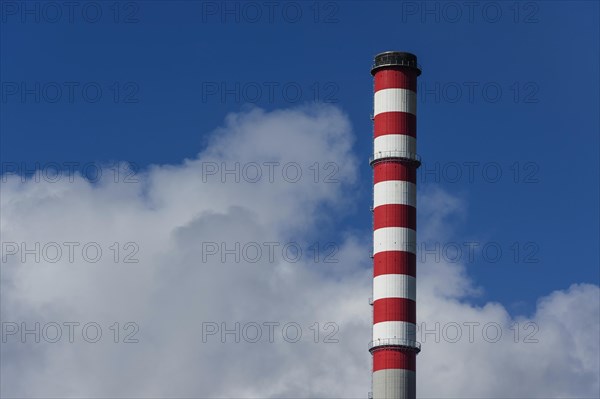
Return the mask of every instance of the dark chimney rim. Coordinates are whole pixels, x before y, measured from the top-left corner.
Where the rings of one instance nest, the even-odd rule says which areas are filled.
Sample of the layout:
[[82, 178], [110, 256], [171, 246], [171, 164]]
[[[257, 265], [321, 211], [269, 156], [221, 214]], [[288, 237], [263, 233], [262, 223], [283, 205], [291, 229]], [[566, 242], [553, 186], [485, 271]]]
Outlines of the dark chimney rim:
[[371, 69], [371, 74], [374, 75], [378, 70], [386, 68], [394, 69], [399, 68], [409, 68], [415, 70], [418, 77], [421, 73], [421, 69], [417, 62], [417, 56], [409, 52], [389, 51], [379, 53], [375, 56], [373, 65]]

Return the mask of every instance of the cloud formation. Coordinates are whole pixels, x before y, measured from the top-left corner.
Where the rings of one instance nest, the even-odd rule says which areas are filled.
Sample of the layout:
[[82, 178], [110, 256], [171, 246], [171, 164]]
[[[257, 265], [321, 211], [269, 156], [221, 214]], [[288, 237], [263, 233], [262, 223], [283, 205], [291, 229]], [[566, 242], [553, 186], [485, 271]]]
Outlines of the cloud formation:
[[[352, 151], [354, 136], [347, 116], [335, 107], [321, 105], [268, 112], [257, 109], [229, 115], [221, 128], [213, 131], [202, 153], [177, 165], [154, 165], [136, 176], [132, 184], [107, 173], [94, 184], [78, 175], [71, 180], [22, 182], [19, 176], [4, 176], [1, 193], [2, 271], [1, 277], [3, 336], [1, 351], [2, 397], [365, 397], [370, 388], [370, 308], [366, 299], [371, 295], [370, 230], [331, 236], [331, 227], [352, 211], [359, 168], [364, 167]], [[430, 333], [419, 332], [424, 349], [418, 358], [418, 393], [423, 397], [598, 397], [599, 288], [588, 284], [574, 285], [540, 299], [532, 318], [512, 317], [499, 302], [475, 308], [467, 299], [479, 291], [460, 263], [427, 262], [419, 264], [418, 320]], [[433, 186], [419, 191], [420, 239], [444, 241], [452, 235], [452, 220], [468, 215], [465, 201]], [[23, 323], [30, 329], [40, 322], [39, 343], [35, 343], [36, 332], [22, 337]], [[91, 321], [102, 328], [102, 336], [97, 339], [93, 325], [83, 336], [82, 328]], [[53, 344], [55, 324], [61, 325], [63, 336]], [[72, 344], [65, 323], [75, 322]], [[456, 325], [461, 327], [462, 338], [454, 342]], [[514, 322], [518, 323], [520, 334], [515, 343]], [[468, 338], [469, 324], [474, 329], [473, 342]], [[495, 343], [494, 328], [503, 332]], [[23, 242], [29, 251], [23, 263]], [[483, 326], [492, 324], [482, 336]]]

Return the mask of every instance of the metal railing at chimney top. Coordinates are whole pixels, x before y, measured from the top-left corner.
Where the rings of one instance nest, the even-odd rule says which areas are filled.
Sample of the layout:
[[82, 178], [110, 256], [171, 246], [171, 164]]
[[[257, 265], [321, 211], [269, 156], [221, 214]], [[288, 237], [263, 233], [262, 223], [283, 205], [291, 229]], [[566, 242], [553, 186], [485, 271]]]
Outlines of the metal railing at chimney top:
[[373, 63], [371, 67], [371, 70], [375, 68], [379, 68], [389, 66], [402, 66], [415, 68], [422, 69], [421, 65], [411, 61], [406, 60], [402, 60], [389, 58], [390, 59], [387, 59], [383, 60], [388, 62], [383, 62], [379, 64]]
[[420, 351], [421, 347], [420, 343], [416, 341], [398, 338], [386, 338], [382, 339], [379, 339], [369, 342], [369, 351], [375, 347], [386, 346], [399, 346], [413, 349], [415, 348]]
[[378, 151], [372, 155], [369, 159], [369, 164], [376, 160], [380, 159], [391, 158], [398, 158], [411, 161], [415, 161], [419, 163], [422, 161], [419, 155], [415, 153], [406, 152], [402, 151]]

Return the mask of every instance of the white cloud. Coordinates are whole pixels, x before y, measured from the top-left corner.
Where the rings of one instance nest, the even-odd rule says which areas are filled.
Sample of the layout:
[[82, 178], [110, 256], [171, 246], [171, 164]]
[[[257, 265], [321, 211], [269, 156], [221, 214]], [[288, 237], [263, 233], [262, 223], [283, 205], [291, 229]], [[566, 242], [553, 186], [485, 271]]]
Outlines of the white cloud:
[[[328, 234], [322, 230], [352, 210], [353, 190], [360, 164], [352, 152], [353, 137], [348, 118], [334, 107], [315, 106], [267, 113], [257, 109], [229, 116], [223, 127], [213, 132], [205, 150], [198, 157], [174, 166], [153, 166], [138, 177], [138, 184], [114, 183], [111, 173], [94, 185], [77, 176], [74, 182], [23, 182], [12, 176], [1, 186], [2, 242], [28, 243], [96, 242], [104, 251], [98, 263], [84, 262], [78, 247], [72, 264], [65, 253], [58, 263], [21, 262], [17, 254], [2, 263], [2, 322], [27, 321], [30, 329], [34, 322], [96, 321], [103, 327], [103, 337], [96, 345], [83, 341], [80, 330], [71, 345], [64, 336], [59, 343], [20, 343], [18, 336], [8, 336], [2, 347], [2, 397], [365, 397], [369, 387], [370, 290], [369, 231], [358, 236], [342, 231], [335, 263], [323, 263]], [[422, 397], [594, 397], [598, 395], [598, 286], [576, 285], [541, 299], [532, 320], [512, 319], [502, 305], [491, 303], [478, 309], [465, 300], [479, 289], [468, 278], [463, 264], [429, 263], [419, 266], [419, 321], [429, 325], [457, 322], [499, 323], [505, 335], [495, 344], [479, 339], [434, 343], [430, 334], [418, 359], [418, 390]], [[451, 222], [467, 215], [464, 201], [436, 188], [420, 192], [420, 239], [443, 240], [449, 235]], [[259, 343], [234, 342], [231, 334], [223, 344], [217, 334], [202, 341], [202, 325], [208, 322], [246, 325], [247, 337], [253, 338], [252, 321], [262, 326], [263, 339]], [[255, 264], [229, 255], [223, 263], [218, 254], [207, 256], [202, 243], [256, 243], [264, 252]], [[538, 343], [514, 343], [510, 325], [515, 322], [536, 322]], [[139, 326], [138, 343], [113, 343], [112, 323], [120, 322], [120, 342], [124, 337], [123, 323], [134, 320]], [[299, 323], [303, 336], [298, 343], [285, 342], [281, 329], [288, 322]], [[304, 253], [298, 262], [286, 261], [281, 246], [292, 241], [300, 244]], [[127, 241], [137, 243], [139, 263], [122, 263]], [[266, 342], [267, 322], [277, 322], [273, 343]], [[279, 242], [273, 262], [268, 257], [267, 242]], [[240, 170], [239, 184], [232, 174], [222, 175], [223, 167]], [[321, 243], [319, 263], [313, 261], [315, 240]], [[116, 241], [121, 247], [117, 264], [110, 246]], [[261, 168], [262, 176], [254, 184], [256, 166]], [[272, 180], [266, 162], [274, 162]], [[303, 176], [292, 184], [299, 166]], [[315, 322], [320, 324], [315, 344]], [[340, 342], [323, 343], [327, 337]]]

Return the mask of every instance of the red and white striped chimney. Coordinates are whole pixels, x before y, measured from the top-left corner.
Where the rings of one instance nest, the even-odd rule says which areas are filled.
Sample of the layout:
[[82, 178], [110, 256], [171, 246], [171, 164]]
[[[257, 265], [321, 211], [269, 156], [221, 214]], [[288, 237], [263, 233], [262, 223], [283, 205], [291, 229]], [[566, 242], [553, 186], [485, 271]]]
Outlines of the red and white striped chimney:
[[374, 80], [374, 153], [370, 163], [374, 171], [373, 236], [374, 277], [373, 282], [373, 340], [368, 347], [373, 357], [372, 398], [416, 398], [416, 356], [421, 347], [416, 339], [416, 171], [421, 162], [416, 152], [416, 100], [417, 78], [421, 73], [414, 54], [390, 51], [378, 54], [371, 70]]

